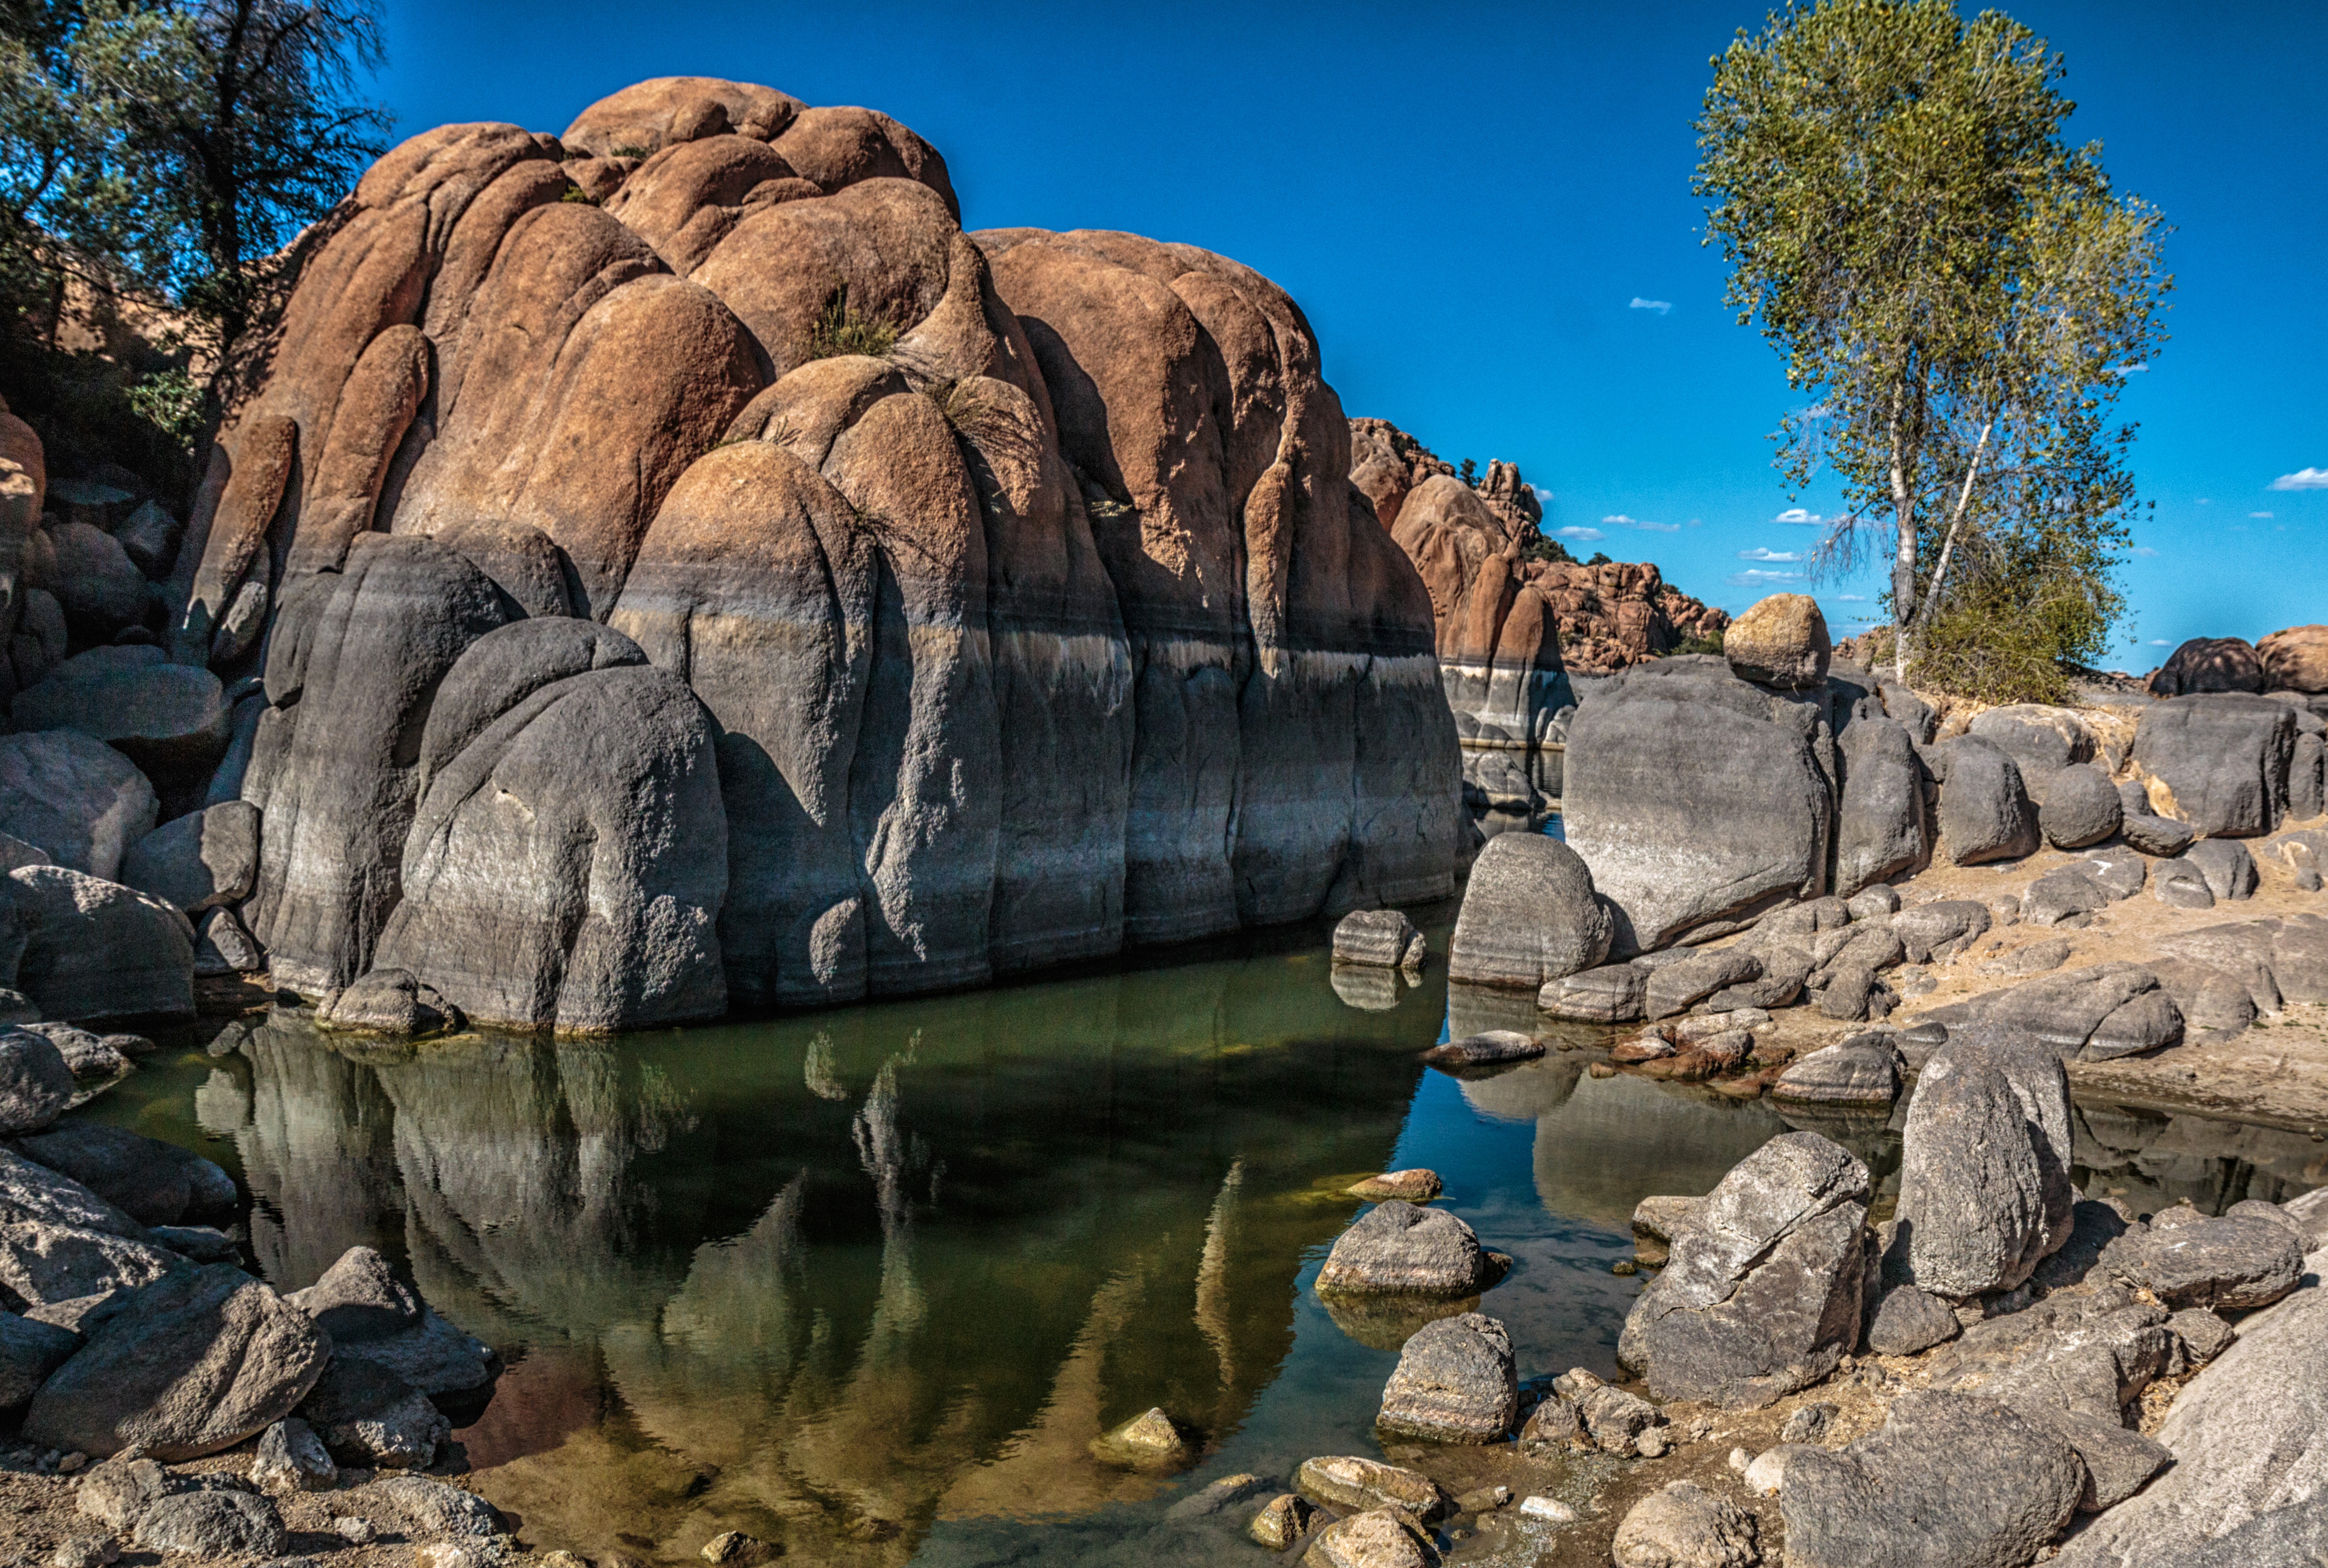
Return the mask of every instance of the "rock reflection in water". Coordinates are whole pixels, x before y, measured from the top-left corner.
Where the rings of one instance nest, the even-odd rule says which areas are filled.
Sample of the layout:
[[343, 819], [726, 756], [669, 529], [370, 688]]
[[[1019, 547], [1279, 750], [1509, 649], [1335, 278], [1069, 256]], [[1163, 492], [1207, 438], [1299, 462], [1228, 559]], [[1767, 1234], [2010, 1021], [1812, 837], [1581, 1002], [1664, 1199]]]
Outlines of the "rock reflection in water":
[[446, 1315], [508, 1352], [512, 1364], [483, 1420], [463, 1433], [481, 1490], [526, 1520], [528, 1539], [583, 1552], [683, 1559], [714, 1534], [736, 1527], [829, 1563], [902, 1563], [935, 1520], [1082, 1511], [1140, 1499], [1169, 1482], [1111, 1468], [1090, 1451], [1094, 1436], [1155, 1404], [1214, 1443], [1232, 1432], [1290, 1349], [1295, 1273], [1358, 1207], [1315, 1199], [1321, 1175], [1381, 1168], [1393, 1149], [1440, 998], [1431, 986], [1380, 1014], [1345, 1009], [1327, 983], [1322, 953], [1081, 981], [605, 1044], [491, 1037], [381, 1049], [349, 1046], [286, 1014], [258, 1028], [199, 1094], [205, 1127], [233, 1139], [255, 1199], [254, 1246], [279, 1288], [303, 1286], [358, 1240], [407, 1257], [424, 1292]]

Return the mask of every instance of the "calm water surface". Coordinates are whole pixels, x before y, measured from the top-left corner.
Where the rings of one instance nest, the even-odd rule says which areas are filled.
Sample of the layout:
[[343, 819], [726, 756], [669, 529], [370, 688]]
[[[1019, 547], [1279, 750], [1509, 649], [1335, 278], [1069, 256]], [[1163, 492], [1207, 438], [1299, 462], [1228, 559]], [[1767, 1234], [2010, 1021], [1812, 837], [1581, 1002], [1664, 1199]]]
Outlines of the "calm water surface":
[[[787, 1563], [1213, 1563], [1246, 1510], [1198, 1525], [1162, 1517], [1189, 1488], [1238, 1470], [1283, 1478], [1312, 1453], [1377, 1453], [1370, 1422], [1405, 1326], [1330, 1315], [1308, 1289], [1329, 1242], [1364, 1207], [1340, 1190], [1366, 1172], [1422, 1164], [1442, 1174], [1449, 1206], [1517, 1265], [1481, 1306], [1510, 1326], [1525, 1377], [1612, 1366], [1617, 1330], [1641, 1282], [1608, 1272], [1631, 1251], [1629, 1214], [1645, 1195], [1700, 1192], [1788, 1122], [1767, 1103], [1736, 1104], [1694, 1087], [1584, 1073], [1604, 1037], [1581, 1028], [1560, 1053], [1492, 1078], [1461, 1081], [1421, 1068], [1415, 1053], [1454, 1030], [1535, 1023], [1527, 998], [1450, 998], [1436, 958], [1422, 982], [1330, 971], [1321, 929], [1248, 938], [1234, 950], [960, 996], [590, 1044], [470, 1038], [415, 1047], [353, 1047], [278, 1016], [220, 1058], [192, 1050], [154, 1060], [89, 1113], [202, 1149], [245, 1184], [255, 1263], [281, 1290], [304, 1286], [358, 1242], [405, 1261], [436, 1309], [501, 1350], [509, 1366], [484, 1415], [458, 1434], [483, 1489], [540, 1546], [677, 1563], [728, 1528], [785, 1544]], [[2323, 1147], [2296, 1134], [2082, 1105], [2077, 1174], [2150, 1209], [2188, 1196], [2211, 1211], [2247, 1196], [2281, 1197], [2328, 1179]], [[1138, 1476], [1100, 1462], [1090, 1440], [1154, 1404], [1202, 1437], [1202, 1461], [1182, 1477]], [[1895, 1188], [1898, 1140], [1880, 1117], [1803, 1122], [1847, 1143]], [[1450, 906], [1429, 928], [1442, 954]]]

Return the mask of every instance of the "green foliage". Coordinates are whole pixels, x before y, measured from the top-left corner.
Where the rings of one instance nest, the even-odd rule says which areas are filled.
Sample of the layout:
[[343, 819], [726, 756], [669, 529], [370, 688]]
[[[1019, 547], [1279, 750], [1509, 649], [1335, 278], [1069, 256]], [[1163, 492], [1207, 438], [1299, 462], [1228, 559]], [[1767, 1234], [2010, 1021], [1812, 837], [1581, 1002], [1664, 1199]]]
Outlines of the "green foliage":
[[1588, 567], [1596, 567], [1608, 564], [1613, 564], [1612, 558], [1604, 551], [1595, 551], [1591, 557], [1582, 564]]
[[1459, 478], [1468, 487], [1477, 488], [1478, 477], [1476, 465], [1473, 459], [1465, 458], [1460, 463]]
[[900, 334], [898, 327], [884, 319], [858, 313], [849, 304], [847, 284], [837, 285], [813, 326], [803, 362], [843, 355], [864, 355], [879, 359], [891, 352]]
[[165, 438], [184, 445], [192, 443], [202, 428], [205, 412], [203, 390], [185, 369], [175, 367], [141, 375], [128, 384], [125, 398], [130, 411]]
[[1707, 634], [1683, 638], [1669, 653], [1669, 656], [1698, 654], [1721, 654], [1724, 648], [1724, 637], [1723, 632], [1717, 631]]
[[631, 158], [642, 161], [652, 155], [652, 149], [640, 146], [633, 145], [621, 145], [614, 147], [608, 155], [616, 158]]
[[354, 97], [355, 72], [381, 63], [378, 20], [360, 0], [7, 0], [0, 8], [0, 307], [12, 318], [53, 305], [65, 275], [101, 293], [127, 294], [185, 312], [194, 347], [214, 355], [241, 333], [268, 281], [272, 259], [295, 232], [328, 211], [380, 150], [386, 114]]
[[[1789, 381], [1815, 400], [1780, 430], [1778, 465], [1798, 490], [1824, 470], [1842, 484], [1849, 512], [1816, 552], [1821, 573], [1886, 559], [1902, 668], [1945, 621], [1958, 637], [1977, 635], [1999, 593], [2027, 594], [2031, 604], [2086, 606], [2053, 641], [2084, 647], [2083, 617], [2099, 614], [2103, 633], [2122, 606], [2110, 582], [2136, 498], [2126, 458], [2136, 428], [2107, 418], [2128, 368], [2147, 362], [2164, 343], [2160, 215], [2139, 199], [2114, 195], [2096, 145], [2068, 146], [2061, 61], [2029, 31], [1994, 10], [1966, 23], [1947, 0], [1831, 0], [1776, 14], [1719, 56], [1700, 121], [1696, 191], [1710, 200], [1708, 234], [1733, 265], [1727, 299], [1786, 354]], [[2042, 560], [2042, 580], [2008, 587], [2013, 561]], [[1951, 653], [1951, 670], [1978, 666]]]
[[1995, 704], [2071, 700], [2075, 668], [2098, 663], [2107, 649], [2111, 628], [2126, 607], [2091, 542], [2072, 534], [2024, 526], [1988, 540], [1985, 556], [1965, 573], [1923, 626], [1923, 639], [1915, 657], [1918, 679], [1928, 685]]
[[1574, 558], [1563, 544], [1557, 540], [1538, 533], [1523, 543], [1520, 551], [1523, 559], [1561, 564], [1572, 563]]
[[560, 194], [559, 201], [563, 202], [597, 206], [601, 204], [598, 199], [577, 185], [569, 184]]

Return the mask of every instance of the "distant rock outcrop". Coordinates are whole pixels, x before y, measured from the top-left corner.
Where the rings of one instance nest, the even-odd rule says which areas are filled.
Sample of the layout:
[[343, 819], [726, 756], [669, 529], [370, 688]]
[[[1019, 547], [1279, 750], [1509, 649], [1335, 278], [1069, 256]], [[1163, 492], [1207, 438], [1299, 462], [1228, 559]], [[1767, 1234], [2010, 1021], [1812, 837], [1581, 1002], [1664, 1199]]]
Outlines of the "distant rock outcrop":
[[1431, 595], [1447, 698], [1466, 738], [1491, 744], [1534, 744], [1545, 738], [1553, 715], [1574, 699], [1565, 672], [1607, 674], [1723, 631], [1730, 618], [1665, 584], [1655, 564], [1575, 563], [1541, 534], [1542, 503], [1515, 465], [1494, 460], [1476, 488], [1410, 434], [1382, 419], [1351, 419], [1353, 481], [1420, 570]]

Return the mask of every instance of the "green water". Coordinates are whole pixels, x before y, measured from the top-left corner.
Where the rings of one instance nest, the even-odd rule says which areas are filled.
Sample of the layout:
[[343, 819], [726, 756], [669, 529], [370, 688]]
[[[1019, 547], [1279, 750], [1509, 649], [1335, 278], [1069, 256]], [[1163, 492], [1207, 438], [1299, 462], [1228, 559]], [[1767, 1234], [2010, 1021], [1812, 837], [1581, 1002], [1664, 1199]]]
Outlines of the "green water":
[[[1331, 1317], [1307, 1287], [1329, 1243], [1363, 1207], [1339, 1191], [1363, 1173], [1416, 1164], [1441, 1173], [1450, 1206], [1517, 1265], [1481, 1306], [1510, 1326], [1525, 1378], [1612, 1365], [1616, 1334], [1640, 1280], [1612, 1275], [1640, 1197], [1700, 1191], [1788, 1122], [1768, 1103], [1734, 1103], [1697, 1087], [1586, 1074], [1602, 1036], [1579, 1029], [1542, 1062], [1460, 1083], [1415, 1061], [1451, 1024], [1441, 964], [1421, 983], [1332, 972], [1316, 928], [1125, 968], [959, 996], [590, 1044], [469, 1038], [411, 1047], [355, 1047], [280, 1016], [217, 1058], [194, 1047], [157, 1057], [87, 1112], [202, 1149], [246, 1186], [252, 1263], [280, 1289], [301, 1287], [357, 1242], [404, 1260], [436, 1308], [500, 1349], [509, 1366], [483, 1414], [459, 1434], [478, 1482], [537, 1546], [677, 1563], [731, 1527], [786, 1545], [785, 1563], [1198, 1563], [1262, 1558], [1229, 1538], [1249, 1508], [1196, 1524], [1162, 1516], [1192, 1487], [1235, 1470], [1280, 1477], [1316, 1452], [1379, 1453], [1370, 1424], [1400, 1327]], [[2296, 1134], [2081, 1105], [2078, 1175], [2150, 1209], [2187, 1196], [2211, 1210], [2248, 1196], [2282, 1197], [2328, 1178], [2322, 1146]], [[1197, 1437], [1203, 1458], [1181, 1477], [1141, 1476], [1101, 1462], [1090, 1440], [1154, 1404]], [[1881, 1117], [1805, 1122], [1845, 1141], [1895, 1185], [1898, 1141]], [[1456, 997], [1456, 1030], [1535, 1021], [1527, 998]]]

